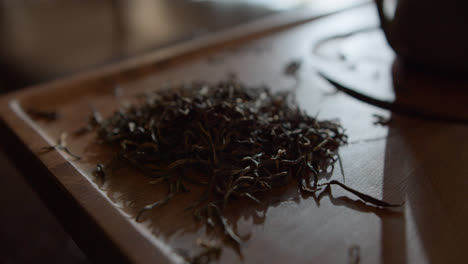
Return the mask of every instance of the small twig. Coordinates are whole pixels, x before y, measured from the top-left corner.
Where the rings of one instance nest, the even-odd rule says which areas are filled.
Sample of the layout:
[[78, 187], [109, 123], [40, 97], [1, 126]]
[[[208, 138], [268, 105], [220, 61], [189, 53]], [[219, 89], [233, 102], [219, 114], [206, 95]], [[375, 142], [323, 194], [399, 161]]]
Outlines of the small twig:
[[211, 203], [210, 206], [215, 209], [215, 211], [219, 219], [222, 224], [223, 228], [225, 232], [231, 239], [233, 241], [237, 244], [239, 245], [243, 242], [241, 240], [235, 233], [231, 228], [228, 223], [226, 219], [223, 215], [221, 211], [218, 206], [217, 206], [213, 203]]
[[348, 250], [348, 264], [359, 264], [360, 262], [360, 247], [357, 245], [352, 245]]
[[41, 148], [45, 151], [49, 151], [55, 149], [61, 150], [63, 151], [74, 158], [76, 160], [80, 160], [81, 158], [80, 156], [76, 155], [71, 152], [70, 151], [66, 145], [66, 141], [67, 133], [63, 132], [64, 133], [61, 133], [60, 137], [56, 145], [43, 147]]
[[319, 184], [319, 186], [324, 186], [337, 185], [349, 192], [357, 196], [362, 200], [365, 202], [372, 204], [379, 207], [400, 207], [404, 204], [403, 203], [399, 204], [391, 204], [386, 202], [382, 200], [380, 200], [366, 194], [362, 193], [347, 186], [342, 183], [335, 180], [331, 180], [330, 182]]
[[55, 111], [44, 111], [31, 108], [27, 108], [26, 111], [33, 119], [42, 119], [48, 121], [54, 121], [58, 120], [59, 116], [59, 114]]
[[387, 117], [377, 114], [373, 114], [373, 116], [375, 119], [376, 120], [372, 123], [375, 125], [388, 126], [392, 121], [393, 120], [392, 117]]
[[152, 210], [153, 208], [161, 206], [167, 203], [173, 196], [173, 194], [171, 193], [163, 199], [155, 202], [151, 204], [144, 206], [138, 213], [136, 217], [136, 220], [137, 222], [141, 220], [140, 219], [143, 213], [147, 211]]

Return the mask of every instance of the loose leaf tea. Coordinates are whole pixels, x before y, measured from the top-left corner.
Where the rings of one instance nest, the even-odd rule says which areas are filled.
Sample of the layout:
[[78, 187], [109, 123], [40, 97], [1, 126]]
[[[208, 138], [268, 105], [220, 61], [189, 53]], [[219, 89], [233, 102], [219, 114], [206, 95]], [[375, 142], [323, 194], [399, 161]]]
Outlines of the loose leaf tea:
[[[168, 203], [176, 195], [188, 191], [187, 185], [195, 183], [203, 187], [204, 192], [189, 208], [199, 220], [203, 220], [210, 226], [221, 226], [229, 238], [237, 244], [242, 241], [230, 227], [224, 213], [232, 199], [246, 199], [260, 204], [262, 194], [276, 187], [284, 186], [294, 181], [298, 182], [302, 191], [314, 193], [326, 186], [317, 184], [320, 174], [333, 172], [335, 162], [338, 158], [338, 148], [348, 140], [344, 130], [337, 121], [319, 120], [306, 114], [289, 98], [287, 93], [272, 93], [265, 87], [249, 87], [233, 78], [216, 84], [201, 82], [197, 82], [147, 94], [143, 103], [116, 112], [108, 118], [94, 123], [100, 139], [106, 143], [119, 148], [118, 157], [158, 182], [165, 182], [168, 186], [168, 193], [166, 197], [144, 207], [137, 216], [137, 220], [141, 219], [145, 212]], [[336, 181], [328, 183], [340, 186], [364, 200], [377, 206], [388, 206], [390, 205], [358, 192]], [[194, 177], [189, 173], [183, 173], [187, 169], [198, 169], [202, 176]], [[100, 174], [104, 166], [98, 165], [97, 170]]]
[[95, 177], [99, 179], [101, 182], [102, 183], [105, 179], [105, 167], [104, 165], [99, 163], [100, 164], [97, 164], [95, 169], [93, 173]]

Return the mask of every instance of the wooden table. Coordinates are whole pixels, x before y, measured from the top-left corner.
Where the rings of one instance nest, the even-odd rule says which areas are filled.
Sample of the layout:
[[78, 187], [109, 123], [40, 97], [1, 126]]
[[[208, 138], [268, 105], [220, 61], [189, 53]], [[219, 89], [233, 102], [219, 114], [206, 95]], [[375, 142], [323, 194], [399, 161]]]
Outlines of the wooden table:
[[[373, 4], [320, 19], [252, 34], [225, 35], [181, 46], [94, 72], [12, 93], [1, 99], [1, 128], [4, 144], [27, 178], [61, 219], [67, 230], [91, 258], [105, 262], [168, 263], [181, 261], [176, 249], [183, 248], [193, 252], [199, 250], [196, 241], [198, 237], [221, 237], [218, 230], [208, 232], [183, 209], [187, 198], [180, 197], [161, 209], [151, 211], [142, 223], [135, 222], [135, 213], [144, 205], [164, 196], [162, 188], [148, 184], [148, 179], [130, 170], [123, 170], [107, 180], [104, 186], [99, 186], [91, 175], [96, 163], [108, 160], [113, 155], [107, 148], [95, 143], [93, 134], [68, 139], [68, 147], [83, 158], [78, 161], [62, 152], [52, 151], [43, 153], [42, 147], [55, 144], [62, 132], [71, 132], [83, 125], [89, 115], [89, 104], [93, 105], [104, 115], [111, 114], [122, 101], [148, 89], [156, 89], [166, 81], [181, 82], [193, 80], [222, 80], [232, 71], [247, 84], [266, 84], [274, 90], [295, 88], [299, 104], [309, 113], [323, 119], [338, 118], [347, 130], [350, 143], [340, 149], [347, 185], [393, 203], [405, 202], [399, 210], [389, 210], [369, 206], [350, 194], [334, 188], [317, 203], [313, 199], [303, 196], [295, 185], [267, 196], [260, 205], [240, 204], [228, 216], [228, 221], [245, 240], [239, 250], [226, 244], [219, 259], [222, 263], [346, 263], [349, 259], [349, 250], [359, 248], [360, 263], [464, 263], [468, 229], [464, 224], [468, 219], [468, 204], [465, 199], [468, 185], [468, 126], [425, 121], [394, 114], [388, 126], [375, 125], [375, 114], [391, 117], [391, 113], [359, 101], [341, 93], [334, 93], [332, 87], [316, 74], [316, 68], [336, 69], [353, 82], [380, 95], [398, 101], [411, 102], [468, 118], [468, 89], [463, 81], [435, 79], [407, 73], [395, 67], [394, 81], [400, 85], [400, 89], [392, 89], [390, 71], [393, 55], [385, 45], [376, 27], [378, 23]], [[54, 122], [33, 120], [25, 112], [25, 108], [56, 109], [62, 118]], [[285, 64], [296, 58], [302, 59], [303, 63], [298, 74], [300, 82], [283, 74]], [[124, 95], [117, 99], [112, 92], [118, 86]], [[341, 181], [343, 176], [336, 169], [331, 178]], [[363, 60], [354, 58], [349, 54], [359, 54]]]

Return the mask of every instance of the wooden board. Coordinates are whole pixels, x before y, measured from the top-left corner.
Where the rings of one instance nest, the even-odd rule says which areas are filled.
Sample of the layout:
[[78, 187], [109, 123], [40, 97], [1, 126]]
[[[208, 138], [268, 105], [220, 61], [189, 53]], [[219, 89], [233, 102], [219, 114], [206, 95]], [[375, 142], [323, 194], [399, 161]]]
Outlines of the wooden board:
[[[95, 143], [94, 134], [68, 138], [68, 149], [84, 158], [78, 161], [65, 153], [56, 151], [44, 152], [41, 147], [55, 144], [62, 132], [72, 133], [86, 122], [91, 104], [105, 116], [117, 109], [121, 103], [144, 91], [156, 89], [168, 82], [179, 83], [194, 80], [222, 80], [230, 73], [235, 73], [243, 82], [254, 85], [265, 84], [275, 90], [296, 89], [299, 104], [309, 113], [323, 119], [338, 118], [348, 132], [350, 144], [340, 149], [347, 185], [390, 202], [406, 202], [399, 210], [390, 211], [369, 206], [339, 189], [334, 189], [318, 203], [300, 194], [295, 185], [276, 191], [259, 205], [247, 203], [235, 204], [227, 219], [244, 240], [239, 250], [226, 243], [220, 258], [220, 263], [347, 263], [349, 248], [360, 248], [360, 263], [462, 263], [467, 234], [468, 206], [464, 195], [468, 186], [468, 128], [464, 126], [438, 123], [395, 116], [389, 126], [375, 126], [373, 114], [391, 116], [389, 112], [363, 103], [340, 93], [329, 93], [334, 90], [315, 73], [318, 59], [313, 46], [331, 32], [353, 31], [365, 27], [376, 27], [377, 21], [374, 7], [369, 5], [268, 35], [259, 35], [188, 52], [184, 49], [114, 67], [98, 72], [35, 87], [3, 97], [1, 104], [2, 129], [5, 144], [35, 188], [46, 191], [44, 196], [48, 203], [61, 217], [67, 229], [90, 256], [106, 261], [145, 263], [180, 262], [176, 249], [183, 248], [193, 252], [200, 250], [195, 241], [200, 237], [222, 238], [218, 230], [208, 230], [184, 210], [188, 198], [182, 195], [163, 208], [150, 212], [141, 224], [135, 221], [135, 214], [142, 206], [164, 197], [163, 188], [148, 184], [150, 180], [131, 170], [125, 169], [107, 179], [105, 185], [99, 186], [91, 174], [97, 162], [107, 162], [114, 154], [105, 147]], [[55, 122], [32, 120], [24, 110], [28, 108], [57, 110], [62, 118]], [[284, 65], [297, 57], [303, 61], [299, 74], [299, 83], [283, 74]], [[444, 88], [459, 91], [462, 100], [467, 95], [466, 85], [450, 81]], [[416, 79], [415, 86], [431, 89], [434, 83]], [[116, 98], [112, 92], [118, 86], [124, 96]], [[468, 113], [466, 105], [457, 104], [459, 113]], [[341, 180], [343, 176], [336, 170], [330, 178]], [[383, 82], [391, 81], [388, 72], [381, 76]]]

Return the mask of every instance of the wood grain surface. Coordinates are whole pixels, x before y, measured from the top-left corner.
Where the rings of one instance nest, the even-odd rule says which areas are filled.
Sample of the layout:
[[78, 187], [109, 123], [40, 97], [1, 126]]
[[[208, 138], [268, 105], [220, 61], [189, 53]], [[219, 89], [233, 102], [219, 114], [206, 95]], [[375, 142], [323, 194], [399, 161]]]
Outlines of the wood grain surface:
[[[325, 57], [317, 53], [317, 44], [332, 32], [339, 34], [378, 26], [373, 4], [362, 7], [256, 38], [246, 39], [176, 56], [149, 58], [68, 80], [47, 84], [3, 97], [1, 104], [2, 130], [8, 137], [10, 148], [18, 150], [16, 155], [33, 183], [45, 186], [52, 194], [49, 200], [65, 215], [69, 215], [67, 228], [79, 241], [80, 246], [91, 246], [88, 253], [101, 260], [112, 259], [118, 262], [152, 263], [179, 262], [178, 248], [194, 253], [201, 249], [195, 244], [199, 237], [221, 240], [224, 246], [220, 259], [220, 263], [348, 263], [350, 249], [359, 249], [360, 263], [465, 263], [468, 211], [466, 192], [468, 185], [468, 127], [420, 120], [395, 115], [337, 92], [315, 73]], [[132, 169], [121, 169], [101, 184], [91, 175], [96, 162], [107, 163], [113, 155], [112, 150], [97, 143], [93, 134], [75, 137], [70, 134], [86, 122], [92, 105], [106, 117], [121, 105], [134, 100], [135, 95], [162, 87], [166, 83], [181, 83], [193, 80], [219, 81], [226, 78], [229, 73], [235, 73], [242, 82], [253, 85], [267, 84], [273, 91], [295, 90], [300, 107], [321, 119], [339, 119], [349, 135], [349, 144], [340, 149], [345, 175], [338, 170], [322, 178], [341, 180], [344, 176], [347, 185], [373, 196], [395, 203], [405, 202], [401, 208], [394, 210], [382, 209], [367, 205], [354, 196], [334, 188], [318, 202], [301, 194], [296, 185], [276, 190], [258, 205], [244, 201], [232, 203], [228, 221], [244, 240], [239, 249], [224, 240], [218, 229], [208, 230], [183, 209], [194, 192], [178, 196], [166, 206], [149, 212], [142, 223], [135, 222], [135, 215], [142, 206], [165, 196], [163, 187], [149, 184], [149, 180]], [[373, 52], [384, 58], [382, 62], [349, 65], [339, 70], [355, 71], [354, 77], [370, 87], [369, 79], [375, 80], [375, 89], [385, 85], [386, 93], [395, 100], [415, 100], [430, 103], [433, 107], [457, 109], [452, 112], [468, 115], [467, 84], [459, 81], [436, 81], [419, 76], [407, 76], [395, 70], [403, 90], [390, 89], [393, 55], [385, 45]], [[84, 158], [78, 161], [63, 152], [40, 150], [47, 145], [54, 145], [62, 132], [69, 132], [68, 148]], [[59, 111], [61, 118], [55, 122], [32, 120], [24, 111], [28, 108]], [[283, 75], [284, 66], [293, 59], [302, 59], [302, 65], [296, 79]], [[375, 114], [393, 118], [388, 126], [375, 125]], [[122, 97], [115, 97], [112, 92], [117, 86], [122, 92]], [[372, 36], [363, 36], [364, 40], [383, 40]], [[427, 95], [439, 93], [442, 100]], [[408, 89], [425, 91], [411, 94]], [[341, 50], [339, 42], [332, 50]]]

